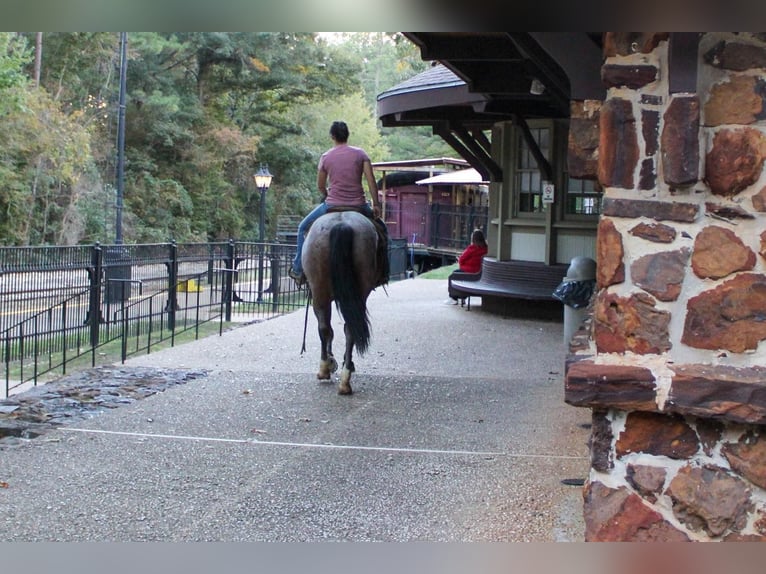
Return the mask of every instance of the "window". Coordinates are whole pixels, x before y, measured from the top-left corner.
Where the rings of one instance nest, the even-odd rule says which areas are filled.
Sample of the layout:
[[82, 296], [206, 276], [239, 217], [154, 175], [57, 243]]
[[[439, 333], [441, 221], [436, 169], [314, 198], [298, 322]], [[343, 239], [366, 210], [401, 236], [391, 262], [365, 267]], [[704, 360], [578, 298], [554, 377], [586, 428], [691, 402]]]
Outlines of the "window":
[[566, 205], [566, 214], [585, 215], [597, 215], [600, 213], [601, 193], [597, 188], [596, 181], [590, 180], [568, 178], [567, 182]]
[[[519, 139], [515, 187], [518, 199], [517, 208], [518, 213], [542, 213], [544, 206], [542, 199], [542, 175], [539, 169], [535, 158], [521, 133], [519, 133]], [[531, 135], [537, 143], [543, 156], [550, 161], [550, 146], [551, 132], [550, 128], [530, 128]]]

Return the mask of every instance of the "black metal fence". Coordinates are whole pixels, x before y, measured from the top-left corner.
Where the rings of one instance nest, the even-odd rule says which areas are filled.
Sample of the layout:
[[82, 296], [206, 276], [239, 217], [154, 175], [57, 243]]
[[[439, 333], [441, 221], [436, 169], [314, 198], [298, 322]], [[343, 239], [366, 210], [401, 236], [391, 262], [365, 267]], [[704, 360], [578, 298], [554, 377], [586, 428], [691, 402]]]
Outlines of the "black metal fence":
[[[230, 242], [187, 244], [102, 245], [63, 247], [0, 248], [0, 346], [1, 368], [5, 396], [50, 377], [66, 374], [68, 369], [113, 363], [139, 353], [149, 353], [159, 345], [175, 345], [181, 336], [191, 340], [211, 331], [221, 333], [226, 324], [263, 320], [299, 309], [306, 303], [305, 291], [297, 289], [287, 273], [295, 253], [294, 244]], [[403, 278], [406, 272], [406, 244], [392, 241], [389, 250], [392, 280]]]
[[488, 210], [486, 206], [463, 205], [457, 206], [434, 203], [430, 207], [430, 236], [428, 240], [428, 246], [445, 249], [453, 249], [461, 253], [470, 243], [473, 230], [478, 228], [487, 233], [487, 224]]
[[412, 243], [440, 251], [451, 250], [458, 254], [470, 244], [472, 231], [477, 228], [487, 231], [488, 207], [479, 205], [456, 205], [435, 203], [431, 204], [416, 204], [408, 205], [387, 205], [385, 218], [388, 228], [389, 236], [395, 238], [403, 238]]

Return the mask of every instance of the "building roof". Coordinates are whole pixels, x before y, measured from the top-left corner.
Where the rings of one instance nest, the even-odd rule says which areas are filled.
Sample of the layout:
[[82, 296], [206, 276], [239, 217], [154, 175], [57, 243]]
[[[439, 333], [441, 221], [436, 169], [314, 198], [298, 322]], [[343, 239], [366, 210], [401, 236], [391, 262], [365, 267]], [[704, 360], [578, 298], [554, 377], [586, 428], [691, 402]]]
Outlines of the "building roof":
[[477, 170], [470, 168], [469, 169], [457, 170], [436, 175], [415, 181], [419, 185], [435, 185], [439, 184], [446, 185], [459, 185], [482, 184], [487, 184], [490, 182], [485, 180]]
[[447, 67], [440, 64], [436, 63], [428, 69], [400, 83], [379, 95], [378, 99], [389, 97], [393, 95], [415, 91], [436, 88], [456, 87], [465, 86], [466, 82], [459, 77]]
[[421, 170], [424, 168], [432, 168], [432, 170], [444, 171], [445, 168], [457, 169], [468, 167], [468, 162], [464, 159], [459, 159], [442, 157], [440, 158], [426, 158], [411, 160], [398, 160], [383, 162], [376, 162], [372, 163], [372, 167], [376, 170], [381, 171], [392, 171]]
[[531, 118], [569, 118], [570, 100], [587, 99], [604, 99], [605, 91], [600, 75], [602, 60], [601, 37], [599, 33], [567, 32], [519, 33], [515, 32], [403, 32], [404, 36], [420, 48], [422, 58], [436, 63], [433, 67], [378, 95], [377, 112], [383, 126], [429, 126], [487, 179], [502, 181], [502, 170], [492, 158], [490, 141], [484, 132], [501, 121], [523, 122]]

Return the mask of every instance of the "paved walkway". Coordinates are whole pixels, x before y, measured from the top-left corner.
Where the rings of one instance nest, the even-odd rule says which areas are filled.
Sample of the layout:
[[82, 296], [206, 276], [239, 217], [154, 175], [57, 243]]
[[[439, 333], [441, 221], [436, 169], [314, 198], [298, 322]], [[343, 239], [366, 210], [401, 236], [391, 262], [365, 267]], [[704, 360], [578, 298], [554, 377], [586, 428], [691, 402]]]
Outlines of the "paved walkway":
[[[334, 385], [315, 381], [319, 353], [315, 319], [310, 314], [306, 354], [300, 355], [305, 315], [302, 311], [131, 360], [121, 367], [128, 370], [167, 369], [204, 373], [145, 398], [66, 425], [16, 446], [0, 449], [0, 535], [1, 540], [216, 541], [582, 541], [582, 489], [562, 484], [562, 479], [586, 477], [589, 412], [563, 403], [563, 324], [554, 322], [506, 319], [483, 313], [477, 300], [470, 311], [446, 303], [446, 281], [413, 278], [373, 292], [369, 302], [373, 336], [368, 354], [355, 358], [354, 395], [337, 396]], [[335, 313], [336, 354], [343, 348], [342, 325]]]

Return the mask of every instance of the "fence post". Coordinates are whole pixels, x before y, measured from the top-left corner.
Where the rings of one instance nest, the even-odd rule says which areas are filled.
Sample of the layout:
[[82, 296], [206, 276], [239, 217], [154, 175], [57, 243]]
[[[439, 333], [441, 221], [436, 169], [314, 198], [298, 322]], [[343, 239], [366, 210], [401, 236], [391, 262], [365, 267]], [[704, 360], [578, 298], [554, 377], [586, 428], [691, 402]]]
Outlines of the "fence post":
[[277, 313], [280, 298], [281, 278], [281, 271], [280, 264], [281, 258], [272, 252], [270, 256], [270, 289], [272, 297], [272, 311]]
[[88, 270], [90, 287], [89, 306], [85, 321], [90, 326], [90, 344], [95, 353], [95, 349], [98, 345], [99, 341], [99, 332], [100, 324], [102, 319], [100, 306], [101, 298], [101, 282], [103, 258], [103, 250], [98, 242], [93, 245], [91, 256], [91, 266]]
[[214, 268], [215, 258], [214, 247], [212, 244], [208, 244], [208, 260], [207, 281], [208, 285], [214, 285]]
[[175, 330], [177, 303], [178, 264], [178, 260], [177, 245], [175, 241], [172, 241], [169, 246], [168, 281], [168, 299], [167, 303], [168, 321], [168, 327], [171, 332]]
[[225, 309], [225, 321], [230, 322], [231, 321], [234, 292], [233, 286], [236, 260], [235, 257], [235, 242], [230, 238], [227, 248], [227, 255], [225, 275], [225, 287], [224, 291]]

